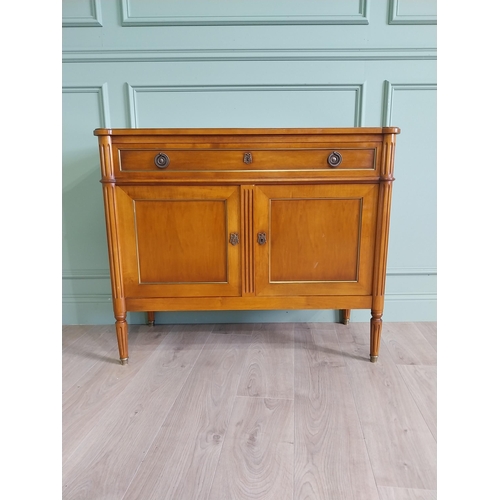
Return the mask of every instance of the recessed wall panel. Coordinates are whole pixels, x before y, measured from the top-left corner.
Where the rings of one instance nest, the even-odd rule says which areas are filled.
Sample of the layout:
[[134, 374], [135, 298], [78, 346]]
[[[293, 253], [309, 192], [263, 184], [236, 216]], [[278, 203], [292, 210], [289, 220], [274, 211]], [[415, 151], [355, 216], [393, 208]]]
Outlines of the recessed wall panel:
[[64, 0], [62, 3], [62, 15], [63, 27], [98, 27], [102, 26], [102, 17], [100, 0]]
[[393, 188], [393, 195], [388, 268], [421, 269], [423, 275], [427, 269], [436, 269], [437, 235], [437, 193], [436, 158], [437, 152], [436, 135], [436, 86], [431, 84], [387, 84], [387, 116], [391, 124], [397, 124], [403, 131], [397, 138], [397, 151], [395, 161], [395, 180]]
[[366, 16], [368, 0], [338, 0], [330, 1], [318, 0], [300, 1], [278, 0], [264, 0], [221, 2], [217, 0], [165, 0], [161, 2], [154, 0], [122, 0], [123, 20], [123, 25], [141, 26], [154, 25], [193, 25], [248, 24], [306, 24], [310, 23], [323, 24], [369, 24]]
[[92, 133], [95, 128], [104, 126], [108, 119], [106, 92], [102, 86], [69, 86], [63, 88], [62, 101], [62, 187], [63, 269], [74, 271], [79, 269], [87, 270], [108, 268], [108, 264], [102, 195], [102, 190], [99, 182], [100, 176], [99, 155], [96, 140]]
[[390, 15], [389, 24], [436, 24], [437, 20], [437, 0], [389, 0]]
[[360, 126], [362, 122], [362, 85], [323, 85], [229, 86], [215, 86], [155, 87], [151, 86], [129, 87], [130, 105], [130, 124], [134, 127], [260, 127], [264, 124], [269, 127], [339, 127]]

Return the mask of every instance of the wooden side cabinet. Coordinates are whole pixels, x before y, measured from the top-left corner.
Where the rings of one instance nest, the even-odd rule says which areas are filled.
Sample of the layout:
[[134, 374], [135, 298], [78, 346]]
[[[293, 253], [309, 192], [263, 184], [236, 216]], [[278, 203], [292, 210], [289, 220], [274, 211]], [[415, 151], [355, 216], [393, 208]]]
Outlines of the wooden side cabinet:
[[93, 134], [98, 135], [114, 309], [120, 359], [123, 365], [128, 362], [127, 311], [148, 312], [148, 323], [154, 324], [154, 311], [299, 309], [341, 309], [344, 323], [349, 321], [350, 309], [371, 308], [370, 360], [377, 361], [382, 322], [395, 146], [396, 127], [379, 128], [305, 129], [96, 129]]

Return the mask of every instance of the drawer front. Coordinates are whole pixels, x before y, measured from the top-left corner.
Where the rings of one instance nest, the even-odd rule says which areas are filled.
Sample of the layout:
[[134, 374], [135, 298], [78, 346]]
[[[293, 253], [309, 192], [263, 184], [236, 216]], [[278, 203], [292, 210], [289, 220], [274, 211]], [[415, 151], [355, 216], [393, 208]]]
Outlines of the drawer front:
[[260, 149], [256, 148], [242, 149], [175, 149], [156, 147], [150, 149], [142, 148], [117, 149], [117, 158], [120, 171], [125, 172], [209, 171], [260, 171], [311, 170], [376, 171], [376, 148], [355, 148], [341, 147], [337, 148], [277, 149]]

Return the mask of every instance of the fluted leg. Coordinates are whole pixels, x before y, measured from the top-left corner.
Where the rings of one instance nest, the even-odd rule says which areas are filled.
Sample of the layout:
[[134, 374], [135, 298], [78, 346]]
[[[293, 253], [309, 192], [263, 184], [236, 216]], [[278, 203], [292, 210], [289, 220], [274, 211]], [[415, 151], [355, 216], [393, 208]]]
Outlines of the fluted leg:
[[148, 321], [147, 319], [147, 324], [150, 326], [154, 326], [155, 324], [155, 312], [153, 311], [148, 311], [147, 313]]
[[126, 320], [126, 316], [115, 317], [117, 320], [115, 324], [119, 351], [120, 361], [122, 365], [128, 364], [128, 325]]
[[350, 309], [342, 309], [341, 312], [341, 322], [345, 325], [349, 324], [351, 311]]
[[379, 350], [380, 342], [382, 327], [382, 312], [371, 310], [372, 316], [370, 323], [370, 362], [377, 362]]

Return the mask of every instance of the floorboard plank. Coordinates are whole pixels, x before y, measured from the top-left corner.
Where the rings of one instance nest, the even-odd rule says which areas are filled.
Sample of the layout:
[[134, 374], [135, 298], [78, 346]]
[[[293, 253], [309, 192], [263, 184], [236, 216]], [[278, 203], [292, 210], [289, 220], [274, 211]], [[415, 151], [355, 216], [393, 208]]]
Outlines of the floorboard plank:
[[270, 324], [263, 328], [252, 332], [252, 340], [244, 363], [238, 392], [239, 396], [294, 399], [294, 391], [293, 374], [294, 356], [293, 322], [285, 324]]
[[380, 500], [437, 500], [437, 491], [435, 490], [409, 489], [405, 488], [401, 488], [379, 487]]
[[63, 350], [72, 344], [86, 332], [90, 330], [93, 327], [90, 325], [64, 325], [62, 329], [62, 348]]
[[369, 363], [369, 323], [310, 323], [129, 326], [130, 364], [120, 366], [114, 326], [64, 326], [62, 343], [63, 389], [63, 499], [120, 500], [223, 500], [230, 498], [292, 500], [436, 500], [436, 322], [399, 324], [384, 323], [378, 364]]
[[133, 354], [128, 365], [123, 366], [115, 362], [97, 362], [64, 394], [62, 409], [62, 463], [66, 461], [99, 421], [102, 416], [114, 403], [119, 394], [126, 389], [138, 372], [144, 365], [171, 329], [171, 326], [153, 327], [132, 325], [129, 330], [129, 349]]
[[100, 499], [122, 499], [141, 462], [146, 455], [161, 425], [167, 416], [202, 350], [211, 330], [211, 325], [207, 330], [173, 329], [154, 352], [149, 361], [136, 375], [126, 389], [116, 398], [114, 403], [102, 416], [87, 438], [71, 456], [63, 469], [63, 498], [67, 500], [79, 498]]
[[437, 368], [434, 366], [420, 366], [398, 365], [398, 368], [410, 392], [422, 415], [435, 439], [437, 439]]
[[437, 361], [437, 353], [414, 323], [384, 323], [382, 331], [382, 338], [387, 346], [393, 359], [396, 364], [411, 365], [436, 365]]
[[235, 398], [246, 350], [251, 337], [247, 335], [217, 334], [211, 336], [169, 414], [161, 428], [124, 497], [124, 500], [138, 499], [143, 500], [162, 498], [180, 500], [207, 499], [210, 492], [224, 438], [226, 434]]
[[118, 364], [119, 360], [116, 338], [116, 334], [114, 325], [100, 325], [91, 328], [64, 349], [62, 359], [62, 390], [63, 394], [68, 390], [94, 365], [98, 362], [110, 362]]
[[[376, 482], [378, 486], [385, 486], [436, 490], [436, 442], [420, 412], [386, 346], [382, 340], [378, 363], [371, 363], [365, 357], [366, 346], [351, 342], [344, 342], [340, 344], [344, 351], [349, 378]], [[350, 327], [354, 339], [359, 336], [358, 329], [364, 329], [362, 324], [351, 323]]]
[[433, 347], [437, 352], [437, 322], [417, 322], [419, 323], [414, 323], [417, 328], [424, 336], [427, 340]]
[[293, 400], [237, 397], [225, 439], [209, 500], [277, 500], [293, 498], [293, 467], [294, 459]]
[[212, 333], [228, 334], [237, 333], [240, 335], [251, 335], [253, 332], [261, 327], [261, 324], [249, 323], [224, 323], [220, 324], [215, 324]]
[[330, 499], [338, 498], [344, 500], [378, 500], [378, 494], [349, 382], [348, 376], [335, 331], [315, 331], [315, 329], [296, 327], [295, 378], [295, 500]]

